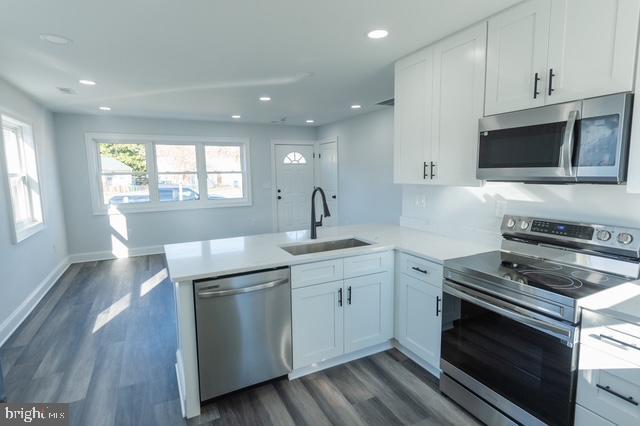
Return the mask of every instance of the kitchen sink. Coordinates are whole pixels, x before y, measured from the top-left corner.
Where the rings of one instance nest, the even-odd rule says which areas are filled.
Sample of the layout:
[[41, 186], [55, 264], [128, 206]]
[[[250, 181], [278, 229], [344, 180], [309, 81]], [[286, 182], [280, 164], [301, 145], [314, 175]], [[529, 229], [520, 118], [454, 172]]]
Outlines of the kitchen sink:
[[327, 241], [293, 245], [285, 246], [281, 246], [282, 249], [295, 256], [314, 253], [359, 247], [371, 245], [370, 243], [354, 238], [347, 239]]

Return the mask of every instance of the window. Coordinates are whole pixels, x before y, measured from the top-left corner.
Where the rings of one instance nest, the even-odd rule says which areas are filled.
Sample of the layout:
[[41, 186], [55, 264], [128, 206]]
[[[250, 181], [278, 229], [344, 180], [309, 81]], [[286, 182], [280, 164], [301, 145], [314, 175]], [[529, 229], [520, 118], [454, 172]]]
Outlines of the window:
[[92, 185], [94, 213], [101, 214], [111, 212], [160, 211], [165, 210], [250, 205], [248, 154], [248, 141], [232, 139], [131, 135], [87, 134], [87, 150], [90, 168], [96, 177]]
[[43, 228], [43, 218], [41, 200], [41, 195], [35, 147], [32, 127], [29, 125], [7, 116], [1, 115], [0, 120], [2, 127], [2, 139], [4, 147], [4, 154], [6, 169], [6, 175], [12, 215], [13, 219], [14, 242], [17, 243], [34, 234]]
[[285, 157], [283, 161], [284, 164], [306, 164], [306, 159], [301, 153], [297, 152], [289, 152]]

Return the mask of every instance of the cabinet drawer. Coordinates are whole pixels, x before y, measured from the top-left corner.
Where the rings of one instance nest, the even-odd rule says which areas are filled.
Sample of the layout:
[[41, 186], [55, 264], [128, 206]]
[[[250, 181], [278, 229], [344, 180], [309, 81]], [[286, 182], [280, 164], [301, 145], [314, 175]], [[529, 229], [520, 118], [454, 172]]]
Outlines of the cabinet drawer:
[[333, 260], [325, 261], [293, 266], [291, 269], [292, 288], [298, 288], [316, 284], [340, 280], [343, 280], [343, 259], [337, 259]]
[[640, 329], [637, 325], [625, 322], [609, 316], [603, 315], [587, 310], [582, 311], [581, 343], [589, 346], [624, 360], [640, 366]]
[[344, 279], [360, 276], [372, 274], [391, 270], [393, 263], [393, 252], [384, 252], [346, 258], [344, 260]]
[[398, 264], [399, 272], [406, 274], [417, 279], [440, 287], [442, 286], [443, 272], [442, 265], [432, 262], [410, 255], [403, 253], [398, 253]]
[[618, 425], [637, 425], [640, 413], [640, 370], [636, 365], [615, 357], [609, 354], [586, 345], [581, 345], [580, 352], [579, 371], [577, 391], [577, 402], [581, 405], [589, 408], [593, 412]]
[[577, 404], [575, 411], [575, 426], [615, 426], [613, 423]]

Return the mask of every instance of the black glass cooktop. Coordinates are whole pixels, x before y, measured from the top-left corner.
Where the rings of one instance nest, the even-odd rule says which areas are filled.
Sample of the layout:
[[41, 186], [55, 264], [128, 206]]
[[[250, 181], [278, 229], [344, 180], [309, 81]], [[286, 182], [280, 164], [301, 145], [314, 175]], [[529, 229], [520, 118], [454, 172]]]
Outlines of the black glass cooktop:
[[445, 266], [455, 269], [468, 269], [500, 278], [504, 281], [509, 281], [517, 285], [528, 285], [575, 299], [579, 299], [594, 294], [607, 288], [629, 281], [621, 277], [596, 271], [577, 268], [546, 260], [499, 251], [493, 251], [448, 261]]

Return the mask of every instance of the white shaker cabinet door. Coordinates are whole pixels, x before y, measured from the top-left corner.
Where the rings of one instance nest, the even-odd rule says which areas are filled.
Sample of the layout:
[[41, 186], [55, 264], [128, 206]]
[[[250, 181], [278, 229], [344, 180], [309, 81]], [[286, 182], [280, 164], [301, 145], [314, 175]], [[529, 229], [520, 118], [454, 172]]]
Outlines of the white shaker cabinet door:
[[485, 63], [487, 28], [486, 22], [482, 22], [440, 41], [433, 46], [434, 65], [433, 116], [431, 157], [435, 163], [433, 183], [444, 185], [478, 186], [482, 183], [476, 177], [478, 134], [478, 120], [483, 116], [485, 79]]
[[396, 336], [399, 342], [434, 367], [439, 369], [440, 361], [441, 329], [441, 322], [442, 290], [439, 288], [403, 274], [398, 274], [398, 300], [396, 305], [398, 322]]
[[540, 106], [544, 105], [549, 31], [550, 5], [551, 0], [529, 0], [505, 11], [489, 19], [488, 34], [485, 115], [490, 115]]
[[389, 271], [375, 274], [344, 280], [345, 297], [345, 352], [351, 352], [388, 341], [393, 335], [393, 286], [392, 275]]
[[433, 60], [431, 49], [427, 48], [397, 62], [395, 66], [395, 95], [394, 118], [394, 183], [413, 184], [425, 182], [425, 173], [424, 163], [430, 155], [430, 139], [432, 112], [433, 71]]
[[344, 349], [343, 318], [343, 312], [344, 296], [342, 292], [343, 281], [336, 281], [292, 290], [292, 317], [293, 339], [293, 359], [294, 369], [304, 367], [342, 354]]
[[639, 0], [553, 0], [551, 9], [548, 69], [547, 104], [557, 103], [632, 90], [636, 57], [640, 4]]

